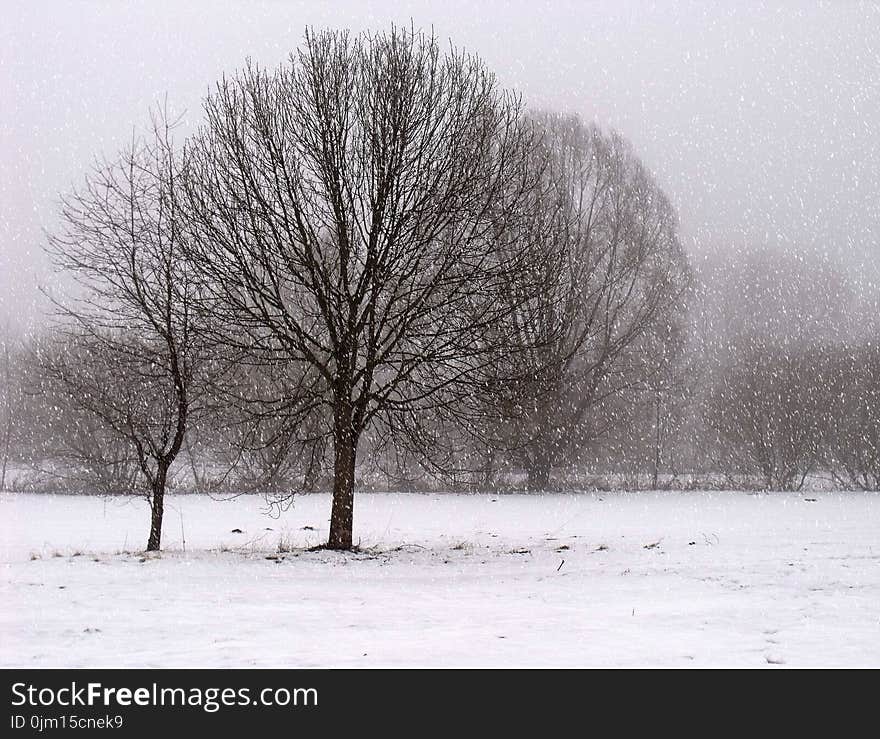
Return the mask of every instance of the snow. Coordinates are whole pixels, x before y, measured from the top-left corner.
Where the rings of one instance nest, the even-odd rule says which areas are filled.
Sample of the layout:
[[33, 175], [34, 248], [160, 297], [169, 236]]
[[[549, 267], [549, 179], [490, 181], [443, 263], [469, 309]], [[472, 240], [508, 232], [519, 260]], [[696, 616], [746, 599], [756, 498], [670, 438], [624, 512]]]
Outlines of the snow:
[[[144, 501], [41, 494], [2, 494], [0, 664], [4, 667], [78, 667], [573, 666], [880, 666], [880, 495], [867, 493], [759, 494], [732, 492], [640, 492], [526, 495], [362, 494], [356, 501], [356, 533], [363, 551], [349, 554], [304, 550], [325, 540], [330, 499], [325, 495], [302, 496], [278, 518], [266, 517], [264, 500], [256, 495], [220, 501], [197, 495], [171, 496], [166, 511], [163, 554], [144, 557], [148, 518]], [[298, 548], [278, 555], [279, 543]]]

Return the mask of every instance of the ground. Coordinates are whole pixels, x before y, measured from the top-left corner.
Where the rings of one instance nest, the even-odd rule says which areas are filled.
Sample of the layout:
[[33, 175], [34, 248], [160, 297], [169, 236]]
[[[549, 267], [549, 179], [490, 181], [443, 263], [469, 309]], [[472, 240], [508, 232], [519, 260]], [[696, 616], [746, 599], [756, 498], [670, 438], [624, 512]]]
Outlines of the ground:
[[355, 505], [358, 554], [306, 550], [326, 540], [329, 497], [322, 495], [301, 496], [278, 519], [267, 516], [259, 495], [216, 501], [202, 495], [172, 496], [166, 508], [163, 554], [144, 556], [149, 517], [144, 501], [35, 494], [2, 494], [0, 665], [7, 667], [106, 667], [545, 666], [880, 666], [880, 495], [860, 493], [756, 494], [729, 492], [642, 492], [526, 495], [362, 494]]

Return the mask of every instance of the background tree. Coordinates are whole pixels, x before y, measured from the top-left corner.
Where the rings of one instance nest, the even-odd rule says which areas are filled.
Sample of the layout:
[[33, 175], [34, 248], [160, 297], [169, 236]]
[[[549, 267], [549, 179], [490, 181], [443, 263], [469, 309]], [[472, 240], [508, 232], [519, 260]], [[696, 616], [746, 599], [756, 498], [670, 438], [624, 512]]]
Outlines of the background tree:
[[801, 490], [809, 474], [818, 469], [828, 434], [831, 396], [827, 391], [828, 353], [820, 347], [809, 350], [785, 350], [752, 344], [726, 369], [707, 402], [708, 423], [718, 436], [721, 458], [717, 463], [721, 469], [757, 473], [765, 490]]
[[150, 410], [136, 406], [137, 392], [131, 378], [125, 376], [125, 364], [121, 368], [112, 353], [103, 351], [103, 347], [89, 340], [88, 335], [75, 332], [71, 335], [45, 337], [35, 343], [26, 363], [30, 380], [26, 388], [28, 414], [31, 420], [22, 435], [27, 440], [32, 471], [53, 486], [73, 492], [97, 492], [108, 495], [146, 493], [135, 448], [128, 437], [112, 429], [114, 418], [108, 415], [108, 409], [119, 409], [129, 397], [132, 415]]
[[[757, 475], [759, 485], [772, 488], [800, 486], [804, 466], [819, 470], [826, 463], [824, 450], [816, 460], [816, 444], [827, 445], [833, 440], [827, 431], [835, 411], [831, 401], [839, 384], [833, 369], [833, 357], [851, 355], [852, 348], [865, 341], [850, 310], [857, 302], [853, 284], [827, 260], [805, 253], [788, 253], [757, 246], [741, 250], [729, 249], [722, 258], [703, 263], [699, 277], [700, 287], [693, 308], [694, 340], [688, 351], [700, 371], [701, 383], [695, 395], [695, 406], [704, 410], [693, 415], [690, 435], [694, 464], [705, 473]], [[805, 355], [812, 356], [798, 372], [803, 372], [803, 386], [799, 388], [797, 378], [785, 379]], [[757, 403], [754, 407], [736, 407], [749, 397]], [[761, 428], [773, 429], [773, 435], [759, 434]]]
[[833, 410], [829, 414], [830, 432], [828, 436], [827, 463], [838, 485], [864, 490], [880, 490], [880, 347], [870, 342], [854, 350], [841, 347], [835, 352], [827, 388]]
[[213, 449], [225, 460], [224, 467], [230, 469], [237, 486], [244, 490], [259, 490], [268, 494], [278, 503], [298, 491], [314, 492], [319, 489], [327, 478], [328, 424], [323, 400], [327, 395], [322, 376], [307, 366], [301, 376], [292, 376], [289, 365], [282, 359], [275, 363], [264, 357], [260, 364], [248, 363], [247, 357], [243, 357], [225, 377], [221, 397], [225, 406], [225, 413], [214, 416]]
[[615, 419], [595, 412], [600, 405], [637, 387], [672, 357], [678, 346], [667, 336], [681, 319], [683, 294], [689, 279], [688, 267], [677, 235], [677, 222], [672, 206], [624, 139], [615, 134], [607, 135], [571, 116], [543, 115], [536, 120], [543, 135], [537, 158], [541, 184], [527, 222], [519, 225], [522, 249], [534, 252], [531, 261], [540, 265], [541, 291], [523, 294], [514, 283], [506, 294], [511, 310], [507, 328], [522, 348], [514, 361], [528, 370], [529, 379], [511, 387], [506, 404], [511, 411], [511, 445], [527, 472], [530, 489], [546, 489], [552, 468], [575, 457], [592, 440], [603, 434]]
[[196, 310], [198, 286], [183, 255], [183, 214], [178, 197], [179, 181], [186, 176], [186, 165], [175, 155], [171, 124], [164, 115], [155, 118], [149, 135], [137, 139], [115, 160], [98, 163], [82, 189], [62, 201], [63, 230], [50, 240], [50, 251], [56, 266], [74, 278], [78, 293], [68, 301], [57, 303], [62, 321], [55, 331], [59, 350], [49, 348], [40, 358], [46, 380], [80, 413], [91, 417], [129, 449], [145, 482], [152, 515], [147, 550], [160, 549], [165, 493], [170, 471], [182, 447], [187, 430], [204, 408], [208, 364]]
[[[672, 484], [682, 466], [681, 448], [684, 444], [684, 434], [691, 423], [694, 409], [693, 398], [701, 367], [694, 359], [687, 344], [690, 327], [684, 316], [676, 315], [676, 321], [654, 326], [642, 342], [647, 346], [636, 355], [646, 361], [633, 369], [643, 377], [640, 385], [615, 397], [606, 411], [611, 417], [607, 439], [602, 441], [601, 446], [607, 463], [617, 470], [628, 468], [633, 471], [647, 470], [651, 489]], [[660, 482], [664, 473], [672, 473], [672, 479], [667, 483]]]
[[[365, 429], [408, 435], [425, 452], [439, 445], [422, 420], [428, 414], [459, 408], [503, 347], [489, 340], [490, 329], [511, 310], [495, 297], [519, 265], [516, 259], [499, 261], [493, 239], [515, 215], [528, 184], [521, 167], [529, 136], [516, 99], [502, 90], [477, 58], [452, 50], [442, 53], [435, 38], [396, 28], [388, 33], [353, 36], [337, 32], [308, 33], [303, 48], [271, 74], [251, 64], [233, 78], [222, 80], [206, 102], [206, 122], [189, 149], [193, 171], [187, 198], [194, 217], [190, 254], [212, 291], [205, 304], [239, 349], [260, 360], [284, 359], [293, 377], [302, 376], [307, 366], [323, 380], [323, 403], [333, 439], [333, 496], [328, 547], [343, 550], [352, 547], [354, 480], [358, 446]], [[309, 401], [289, 405], [291, 417], [311, 410]]]

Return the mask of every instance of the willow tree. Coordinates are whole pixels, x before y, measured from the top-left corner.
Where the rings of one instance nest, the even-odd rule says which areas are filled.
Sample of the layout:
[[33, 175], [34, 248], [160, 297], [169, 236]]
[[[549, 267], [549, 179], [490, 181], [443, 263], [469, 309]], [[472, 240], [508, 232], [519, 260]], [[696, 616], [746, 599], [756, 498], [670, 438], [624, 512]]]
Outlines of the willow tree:
[[[232, 78], [224, 78], [205, 102], [206, 121], [188, 149], [193, 174], [188, 195], [192, 233], [189, 255], [212, 288], [207, 306], [228, 341], [256, 356], [283, 357], [293, 376], [301, 376], [305, 365], [320, 374], [333, 444], [333, 497], [328, 548], [349, 549], [352, 545], [355, 466], [359, 442], [366, 429], [385, 423], [399, 430], [427, 408], [452, 404], [467, 384], [475, 386], [501, 347], [488, 330], [510, 310], [497, 296], [512, 271], [522, 268], [517, 259], [499, 259], [493, 238], [504, 231], [529, 186], [522, 165], [530, 134], [522, 121], [518, 98], [502, 89], [478, 58], [454, 50], [442, 51], [435, 38], [417, 32], [392, 28], [388, 33], [352, 35], [341, 32], [307, 32], [303, 47], [272, 72], [250, 63]], [[311, 398], [304, 397], [300, 405], [312, 413]]]
[[663, 368], [675, 348], [668, 337], [682, 320], [683, 297], [691, 276], [677, 233], [677, 218], [672, 205], [624, 138], [584, 123], [575, 116], [535, 115], [535, 122], [543, 137], [529, 161], [540, 173], [530, 207], [510, 236], [540, 269], [530, 280], [539, 282], [541, 290], [512, 281], [504, 296], [511, 308], [508, 329], [519, 351], [509, 359], [526, 372], [523, 381], [502, 384], [508, 418], [503, 427], [508, 450], [527, 472], [530, 490], [546, 490], [552, 468], [604, 433], [616, 422], [615, 413], [607, 411], [609, 402], [643, 386], [646, 380]]

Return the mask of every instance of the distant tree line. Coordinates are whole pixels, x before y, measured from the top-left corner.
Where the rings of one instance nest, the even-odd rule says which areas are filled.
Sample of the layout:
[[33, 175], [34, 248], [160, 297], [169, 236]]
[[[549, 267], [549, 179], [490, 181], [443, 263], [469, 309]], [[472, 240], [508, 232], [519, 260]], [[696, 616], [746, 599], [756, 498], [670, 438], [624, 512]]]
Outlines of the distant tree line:
[[415, 31], [395, 29], [383, 34], [308, 32], [303, 46], [275, 71], [252, 64], [219, 82], [205, 101], [202, 126], [181, 142], [166, 111], [157, 111], [148, 130], [117, 156], [97, 164], [80, 189], [66, 197], [49, 249], [59, 270], [75, 281], [69, 295], [58, 299], [54, 328], [27, 342], [2, 341], [0, 415], [1, 488], [11, 485], [10, 470], [25, 467], [64, 489], [144, 495], [152, 508], [148, 549], [160, 549], [166, 489], [257, 491], [282, 499], [303, 491], [331, 491], [329, 548], [352, 548], [355, 486], [549, 489], [609, 473], [624, 473], [642, 488], [682, 484], [690, 476], [746, 480], [769, 489], [800, 489], [808, 475], [824, 471], [842, 487], [880, 488], [880, 352], [876, 344], [776, 340], [759, 326], [705, 325], [700, 319], [717, 300], [699, 285], [681, 247], [675, 209], [626, 140], [572, 116], [524, 111], [517, 95], [501, 88], [481, 61]]

